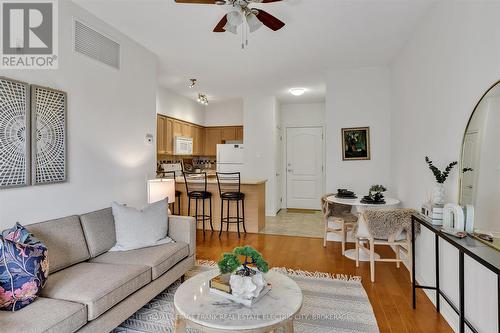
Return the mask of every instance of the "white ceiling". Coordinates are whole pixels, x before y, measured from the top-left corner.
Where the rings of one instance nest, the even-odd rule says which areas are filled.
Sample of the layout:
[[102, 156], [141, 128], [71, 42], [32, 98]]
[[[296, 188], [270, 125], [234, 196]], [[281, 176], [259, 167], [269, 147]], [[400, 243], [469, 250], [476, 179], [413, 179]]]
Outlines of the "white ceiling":
[[[212, 100], [220, 100], [258, 93], [277, 96], [280, 101], [287, 103], [321, 101], [325, 99], [326, 85], [326, 70], [334, 68], [369, 66], [389, 64], [413, 32], [420, 19], [435, 0], [286, 0], [282, 2], [254, 5], [276, 16], [287, 24], [281, 31], [274, 32], [264, 27], [249, 36], [249, 45], [245, 50], [241, 50], [241, 34], [237, 36], [227, 33], [216, 34], [211, 31], [227, 10], [226, 6], [177, 4], [172, 0], [73, 0], [158, 55], [160, 66], [159, 80], [161, 85], [193, 99], [199, 89]], [[290, 96], [288, 89], [293, 87], [305, 87], [309, 91], [301, 97]], [[198, 78], [199, 84], [197, 92], [187, 88], [189, 78]]]

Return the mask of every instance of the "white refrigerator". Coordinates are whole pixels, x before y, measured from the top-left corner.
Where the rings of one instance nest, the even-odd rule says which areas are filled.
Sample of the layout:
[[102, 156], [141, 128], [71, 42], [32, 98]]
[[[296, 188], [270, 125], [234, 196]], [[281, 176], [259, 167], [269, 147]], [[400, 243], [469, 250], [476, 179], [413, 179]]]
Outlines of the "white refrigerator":
[[238, 172], [243, 172], [243, 160], [244, 148], [243, 144], [217, 144], [217, 172], [225, 173]]

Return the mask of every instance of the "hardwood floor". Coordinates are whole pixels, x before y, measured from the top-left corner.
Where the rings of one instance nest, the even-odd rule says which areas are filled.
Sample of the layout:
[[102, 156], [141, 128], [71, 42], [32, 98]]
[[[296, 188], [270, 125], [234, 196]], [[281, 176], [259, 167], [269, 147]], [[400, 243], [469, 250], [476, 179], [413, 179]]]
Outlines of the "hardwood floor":
[[[341, 255], [340, 243], [328, 242], [327, 247], [323, 248], [323, 239], [259, 234], [245, 234], [239, 240], [236, 233], [223, 234], [219, 240], [218, 233], [204, 232], [198, 230], [197, 239], [197, 259], [218, 260], [223, 252], [231, 251], [235, 246], [250, 245], [259, 250], [272, 267], [285, 267], [310, 271], [318, 271], [361, 276], [365, 288], [373, 308], [381, 332], [401, 333], [406, 332], [438, 333], [443, 332], [453, 332], [445, 320], [438, 314], [430, 301], [421, 290], [417, 290], [417, 309], [413, 310], [411, 306], [411, 287], [408, 270], [402, 265], [399, 270], [394, 263], [376, 262], [376, 283], [370, 283], [369, 262], [361, 262], [359, 268], [355, 267], [355, 262]], [[389, 247], [377, 247], [377, 252], [383, 256], [395, 255]], [[348, 248], [354, 247], [349, 243]]]

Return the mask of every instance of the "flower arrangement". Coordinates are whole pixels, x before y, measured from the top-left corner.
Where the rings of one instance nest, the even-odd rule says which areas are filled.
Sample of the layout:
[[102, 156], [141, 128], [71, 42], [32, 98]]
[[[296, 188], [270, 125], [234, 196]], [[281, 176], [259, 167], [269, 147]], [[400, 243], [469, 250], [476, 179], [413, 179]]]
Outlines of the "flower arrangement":
[[446, 167], [444, 171], [439, 170], [438, 168], [434, 166], [433, 161], [427, 156], [426, 155], [425, 160], [433, 174], [437, 182], [437, 183], [442, 184], [446, 181], [451, 171], [458, 163], [457, 161], [452, 162]]
[[[248, 266], [253, 265], [261, 272], [266, 273], [270, 270], [269, 269], [268, 263], [265, 261], [260, 253], [250, 246], [246, 246], [242, 247], [237, 247], [230, 253], [224, 253], [222, 259], [218, 263], [219, 269], [222, 274], [228, 274], [233, 273], [237, 274], [241, 276], [251, 276], [255, 274], [255, 270], [252, 269]], [[240, 257], [244, 257], [243, 261], [240, 260]], [[239, 266], [242, 268], [238, 270]]]

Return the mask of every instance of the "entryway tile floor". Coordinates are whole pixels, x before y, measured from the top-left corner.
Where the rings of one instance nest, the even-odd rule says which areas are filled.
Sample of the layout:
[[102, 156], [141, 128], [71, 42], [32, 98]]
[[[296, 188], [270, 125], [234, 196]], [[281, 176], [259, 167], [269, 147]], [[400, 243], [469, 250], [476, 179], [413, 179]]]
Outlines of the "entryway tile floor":
[[307, 237], [318, 238], [323, 238], [324, 231], [323, 214], [319, 211], [297, 211], [283, 209], [275, 217], [267, 216], [266, 219], [266, 227], [259, 233], [266, 234]]

